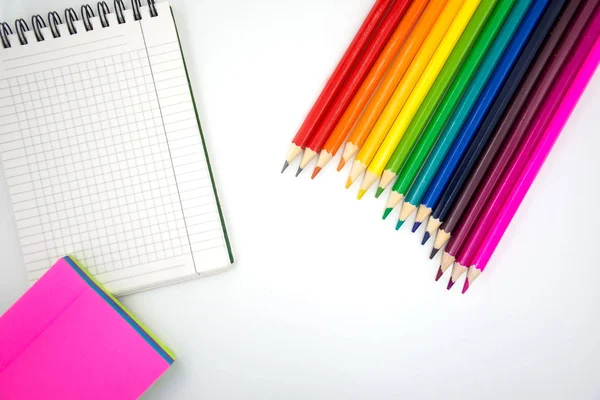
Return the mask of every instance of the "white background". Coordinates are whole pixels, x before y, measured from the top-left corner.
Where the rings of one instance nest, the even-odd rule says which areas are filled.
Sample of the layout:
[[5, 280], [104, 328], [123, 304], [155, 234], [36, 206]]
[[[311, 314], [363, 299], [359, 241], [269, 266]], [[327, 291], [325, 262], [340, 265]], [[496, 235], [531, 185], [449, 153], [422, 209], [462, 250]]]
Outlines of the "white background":
[[[381, 222], [384, 199], [376, 202], [370, 193], [357, 203], [355, 187], [349, 192], [342, 189], [348, 172], [335, 173], [336, 159], [314, 182], [309, 179], [311, 169], [294, 179], [295, 165], [283, 175], [279, 174], [289, 142], [371, 6], [370, 0], [199, 0], [172, 1], [236, 257], [235, 269], [223, 274], [125, 297], [122, 302], [175, 351], [178, 361], [146, 395], [147, 399], [304, 399], [308, 398], [379, 399], [600, 399], [600, 272], [597, 252], [599, 213], [589, 213], [600, 193], [600, 134], [600, 72], [593, 80], [486, 271], [466, 295], [445, 290], [446, 281], [434, 283], [437, 264], [426, 259], [430, 249], [419, 246], [422, 232], [413, 236], [407, 227], [395, 233], [392, 220]], [[0, 183], [0, 314], [28, 288], [7, 189], [2, 175]], [[0, 0], [0, 22], [50, 11], [46, 0]], [[71, 0], [52, 0], [54, 10], [81, 6]]]

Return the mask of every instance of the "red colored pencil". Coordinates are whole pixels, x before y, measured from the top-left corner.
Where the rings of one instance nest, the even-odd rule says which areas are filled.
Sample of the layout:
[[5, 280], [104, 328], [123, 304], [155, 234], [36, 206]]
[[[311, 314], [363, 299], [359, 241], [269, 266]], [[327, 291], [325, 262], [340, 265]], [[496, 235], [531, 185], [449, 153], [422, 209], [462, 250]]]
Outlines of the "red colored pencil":
[[393, 5], [383, 20], [380, 26], [374, 33], [367, 48], [359, 60], [357, 60], [355, 68], [342, 89], [335, 99], [330, 110], [322, 121], [316, 132], [307, 145], [304, 153], [296, 176], [316, 157], [333, 131], [345, 111], [386, 44], [405, 13], [410, 3], [410, 0], [397, 0]]
[[328, 112], [333, 101], [344, 84], [357, 60], [367, 45], [373, 33], [380, 24], [394, 0], [377, 0], [334, 71], [325, 86], [290, 145], [282, 172], [284, 172], [288, 165], [299, 155], [315, 132], [324, 116]]

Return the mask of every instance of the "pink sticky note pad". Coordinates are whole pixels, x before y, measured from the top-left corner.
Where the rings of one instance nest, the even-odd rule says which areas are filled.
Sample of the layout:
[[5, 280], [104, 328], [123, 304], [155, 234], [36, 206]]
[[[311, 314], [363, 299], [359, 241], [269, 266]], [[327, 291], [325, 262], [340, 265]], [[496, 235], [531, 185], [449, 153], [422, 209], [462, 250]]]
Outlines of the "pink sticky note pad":
[[15, 399], [137, 399], [167, 370], [174, 360], [172, 354], [135, 320], [119, 302], [107, 293], [69, 257], [61, 259], [23, 296], [0, 318], [0, 400]]

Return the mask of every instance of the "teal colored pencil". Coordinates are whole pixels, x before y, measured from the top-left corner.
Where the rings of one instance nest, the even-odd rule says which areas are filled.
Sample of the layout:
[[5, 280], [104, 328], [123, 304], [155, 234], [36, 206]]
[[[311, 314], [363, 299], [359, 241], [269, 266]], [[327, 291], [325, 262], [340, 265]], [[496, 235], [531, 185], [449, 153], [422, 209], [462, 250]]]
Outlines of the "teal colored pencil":
[[478, 70], [445, 128], [439, 137], [437, 142], [407, 194], [399, 218], [397, 229], [401, 227], [403, 223], [416, 209], [434, 177], [482, 91], [529, 8], [532, 2], [531, 0], [521, 0], [516, 3]]

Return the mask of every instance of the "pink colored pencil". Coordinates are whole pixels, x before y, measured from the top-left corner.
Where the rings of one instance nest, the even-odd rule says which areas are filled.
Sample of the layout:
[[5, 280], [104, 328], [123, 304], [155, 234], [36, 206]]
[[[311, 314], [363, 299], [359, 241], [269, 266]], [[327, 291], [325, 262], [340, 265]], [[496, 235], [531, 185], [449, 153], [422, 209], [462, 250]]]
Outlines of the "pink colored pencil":
[[[509, 190], [509, 186], [513, 188], [505, 202], [492, 203], [492, 207], [499, 208], [497, 215], [475, 255], [471, 264], [463, 289], [464, 294], [474, 281], [485, 269], [498, 244], [545, 161], [557, 139], [597, 68], [600, 62], [600, 38], [598, 31], [600, 20], [597, 15], [592, 23], [596, 25], [596, 37], [587, 34], [583, 39], [581, 44], [576, 51], [581, 51], [585, 44], [586, 40], [594, 42], [592, 49], [588, 54], [567, 91], [547, 128], [532, 157], [528, 160], [522, 173], [518, 176], [514, 185], [510, 186], [507, 181], [499, 187], [498, 196], [494, 196], [493, 201], [502, 199], [500, 192]], [[515, 168], [509, 169], [509, 175], [514, 175]], [[543, 114], [550, 108], [545, 106]], [[547, 103], [552, 103], [552, 95]], [[567, 73], [570, 66], [563, 73]]]

